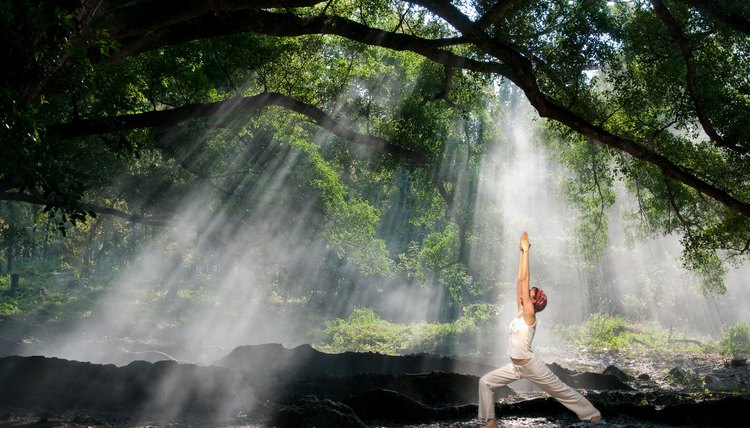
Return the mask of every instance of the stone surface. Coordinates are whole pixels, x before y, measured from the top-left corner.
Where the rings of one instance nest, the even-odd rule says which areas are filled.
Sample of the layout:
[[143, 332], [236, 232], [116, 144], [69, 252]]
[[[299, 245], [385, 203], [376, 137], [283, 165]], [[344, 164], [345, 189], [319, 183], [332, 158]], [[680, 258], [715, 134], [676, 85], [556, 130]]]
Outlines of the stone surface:
[[300, 428], [328, 427], [335, 428], [366, 428], [366, 426], [353, 411], [353, 410], [344, 404], [325, 399], [319, 399], [314, 396], [308, 396], [294, 404], [282, 407], [270, 420], [269, 425], [281, 428], [289, 427]]
[[[310, 351], [309, 346], [288, 350], [274, 346], [261, 346], [256, 349], [244, 348], [233, 356], [232, 368], [209, 367], [171, 362], [136, 362], [120, 367], [40, 357], [0, 357], [0, 426], [29, 426], [45, 419], [44, 426], [91, 426], [101, 424], [108, 426], [165, 426], [173, 423], [200, 426], [327, 426], [360, 427], [363, 422], [383, 421], [389, 424], [429, 424], [437, 427], [462, 425], [475, 418], [478, 375], [436, 370], [436, 367], [472, 367], [468, 362], [433, 356], [390, 357], [350, 353], [334, 356]], [[657, 389], [652, 384], [635, 391], [613, 374], [572, 371], [551, 363], [549, 368], [571, 386], [580, 390], [610, 419], [635, 422], [636, 426], [655, 424], [738, 426], [742, 424], [732, 409], [747, 408], [750, 399], [729, 390], [724, 394], [714, 393], [715, 399], [699, 401], [686, 391]], [[570, 421], [574, 416], [556, 401], [541, 393], [516, 394], [506, 388], [498, 391], [498, 411], [505, 418], [516, 416], [520, 420]], [[729, 367], [723, 359], [721, 371], [711, 373], [713, 378], [745, 380], [748, 375], [747, 367]], [[677, 366], [669, 376], [676, 378], [693, 375]], [[472, 370], [492, 369], [476, 363]], [[367, 363], [382, 364], [368, 368]]]

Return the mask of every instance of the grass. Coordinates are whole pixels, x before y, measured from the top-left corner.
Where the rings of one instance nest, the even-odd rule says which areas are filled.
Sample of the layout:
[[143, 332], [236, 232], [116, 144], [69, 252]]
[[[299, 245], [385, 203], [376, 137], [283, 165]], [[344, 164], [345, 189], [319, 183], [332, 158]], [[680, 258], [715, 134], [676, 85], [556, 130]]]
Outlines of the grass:
[[699, 341], [689, 339], [687, 333], [682, 331], [671, 331], [658, 325], [654, 322], [633, 322], [620, 315], [600, 313], [593, 313], [583, 323], [575, 325], [554, 327], [555, 333], [568, 346], [575, 349], [586, 349], [591, 352], [640, 353], [644, 351], [673, 353], [677, 352], [694, 354], [710, 352], [716, 348], [715, 343], [709, 340]]
[[450, 355], [459, 349], [468, 354], [472, 350], [476, 350], [479, 345], [480, 330], [489, 326], [492, 305], [471, 305], [464, 308], [464, 314], [454, 322], [446, 323], [395, 323], [382, 318], [370, 308], [356, 308], [347, 319], [336, 319], [327, 322], [320, 341], [314, 346], [320, 351], [335, 353], [348, 351], [363, 352], [377, 352], [382, 354], [391, 355], [420, 352], [442, 355]]
[[750, 324], [744, 322], [726, 326], [724, 329], [721, 340], [719, 344], [719, 348], [723, 354], [738, 358], [748, 358], [750, 355]]
[[0, 276], [0, 316], [23, 316], [27, 318], [70, 319], [85, 316], [90, 310], [96, 298], [101, 291], [100, 287], [89, 286], [75, 279], [70, 278], [64, 273], [58, 272], [38, 273], [32, 269], [26, 269], [21, 275], [19, 287], [15, 290], [10, 290], [10, 275]]

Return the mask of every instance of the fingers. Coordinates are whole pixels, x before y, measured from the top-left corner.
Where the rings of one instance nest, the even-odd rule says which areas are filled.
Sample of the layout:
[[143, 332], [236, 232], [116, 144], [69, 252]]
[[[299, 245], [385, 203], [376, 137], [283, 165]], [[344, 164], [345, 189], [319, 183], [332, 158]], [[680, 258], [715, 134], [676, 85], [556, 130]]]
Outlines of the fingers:
[[522, 249], [526, 249], [530, 248], [531, 244], [529, 241], [527, 232], [525, 230], [521, 235], [521, 247]]

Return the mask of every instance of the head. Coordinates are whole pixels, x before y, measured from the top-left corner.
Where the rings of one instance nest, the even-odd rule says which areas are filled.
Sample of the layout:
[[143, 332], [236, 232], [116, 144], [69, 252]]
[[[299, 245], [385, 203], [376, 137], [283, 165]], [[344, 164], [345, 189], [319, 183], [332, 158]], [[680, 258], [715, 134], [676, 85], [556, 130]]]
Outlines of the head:
[[542, 290], [537, 287], [532, 287], [530, 290], [530, 296], [532, 299], [535, 312], [539, 312], [543, 311], [547, 304], [547, 296]]

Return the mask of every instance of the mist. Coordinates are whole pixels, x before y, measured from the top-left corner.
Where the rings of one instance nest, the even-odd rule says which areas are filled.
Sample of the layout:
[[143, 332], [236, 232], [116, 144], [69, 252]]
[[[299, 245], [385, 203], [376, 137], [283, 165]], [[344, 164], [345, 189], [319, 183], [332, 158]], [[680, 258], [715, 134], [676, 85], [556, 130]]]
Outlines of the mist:
[[[570, 325], [582, 322], [593, 312], [603, 312], [625, 316], [634, 322], [654, 323], [662, 328], [684, 333], [695, 339], [719, 339], [724, 326], [750, 319], [747, 307], [750, 270], [747, 266], [730, 270], [726, 279], [727, 291], [722, 295], [701, 291], [699, 275], [685, 269], [680, 263], [682, 247], [677, 236], [663, 236], [639, 239], [633, 237], [624, 218], [637, 210], [637, 203], [620, 182], [616, 184], [617, 201], [605, 211], [608, 221], [608, 248], [604, 258], [592, 267], [584, 266], [577, 255], [576, 230], [578, 213], [566, 200], [561, 188], [561, 180], [568, 174], [564, 167], [552, 160], [541, 141], [539, 130], [543, 124], [526, 100], [513, 96], [507, 118], [499, 118], [506, 133], [507, 145], [497, 145], [482, 164], [477, 211], [486, 217], [474, 219], [482, 224], [495, 225], [497, 233], [486, 240], [497, 239], [495, 253], [482, 255], [481, 263], [499, 265], [498, 271], [504, 273], [497, 280], [500, 293], [498, 304], [498, 328], [501, 332], [516, 313], [515, 289], [520, 233], [527, 230], [532, 244], [530, 255], [531, 286], [542, 288], [549, 296], [549, 304], [537, 320], [543, 327], [538, 329], [535, 340], [536, 346], [551, 347], [561, 344], [549, 327], [557, 325]], [[505, 354], [505, 338], [493, 338], [497, 355]]]
[[[310, 166], [308, 151], [288, 147], [274, 137], [265, 136], [261, 150], [252, 156], [267, 159], [262, 168], [234, 178], [234, 185], [246, 189], [241, 202], [230, 203], [215, 186], [203, 185], [190, 190], [175, 207], [176, 217], [152, 239], [140, 243], [141, 250], [116, 277], [89, 316], [79, 321], [71, 331], [46, 345], [44, 355], [94, 362], [171, 359], [208, 364], [228, 354], [236, 346], [278, 342], [288, 347], [317, 342], [327, 320], [346, 317], [356, 307], [370, 307], [383, 318], [395, 322], [439, 321], [450, 296], [444, 288], [418, 286], [402, 275], [362, 276], [330, 286], [325, 295], [311, 287], [319, 281], [338, 281], [324, 270], [336, 251], [325, 238], [326, 219], [318, 197], [300, 198], [298, 172]], [[501, 331], [515, 312], [515, 282], [520, 232], [528, 231], [531, 241], [531, 285], [544, 289], [551, 301], [539, 321], [546, 326], [580, 323], [591, 313], [602, 311], [686, 332], [692, 337], [717, 336], [724, 325], [747, 319], [747, 267], [729, 272], [726, 295], [707, 295], [699, 290], [697, 278], [678, 264], [681, 247], [677, 238], [668, 236], [643, 242], [633, 241], [624, 230], [623, 213], [633, 209], [634, 201], [620, 185], [616, 204], [608, 208], [609, 248], [604, 259], [592, 268], [579, 263], [575, 238], [578, 213], [563, 198], [560, 185], [566, 169], [552, 160], [540, 140], [541, 123], [524, 99], [516, 97], [508, 104], [508, 111], [498, 117], [499, 141], [481, 162], [474, 223], [485, 232], [472, 245], [471, 264], [494, 275], [490, 289], [497, 309], [497, 331]], [[539, 328], [536, 343], [549, 347], [557, 343], [552, 328]], [[496, 356], [505, 354], [505, 340], [502, 335], [483, 339]], [[239, 151], [226, 169], [242, 171], [248, 156]], [[321, 130], [312, 138], [320, 148], [332, 143], [332, 137]], [[370, 162], [367, 151], [357, 153], [358, 161]], [[472, 354], [472, 349], [452, 349], [454, 355]], [[359, 267], [351, 263], [347, 268], [355, 272]], [[383, 231], [397, 226], [380, 225]]]

